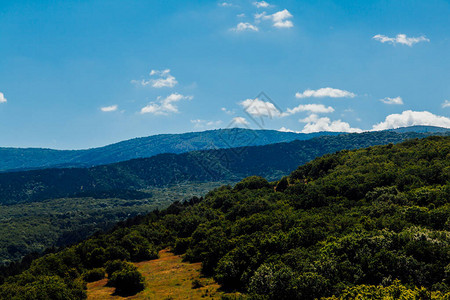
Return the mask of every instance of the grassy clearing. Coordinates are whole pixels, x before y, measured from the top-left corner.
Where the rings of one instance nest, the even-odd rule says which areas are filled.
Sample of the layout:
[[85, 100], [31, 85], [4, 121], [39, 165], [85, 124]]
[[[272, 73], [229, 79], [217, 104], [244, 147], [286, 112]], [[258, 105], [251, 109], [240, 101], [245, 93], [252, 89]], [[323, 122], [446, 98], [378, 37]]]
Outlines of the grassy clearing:
[[113, 299], [220, 299], [224, 293], [218, 289], [221, 287], [212, 279], [202, 277], [200, 273], [201, 263], [191, 263], [183, 262], [181, 257], [173, 254], [167, 250], [161, 250], [159, 259], [137, 263], [135, 264], [138, 268], [145, 278], [145, 290], [133, 296], [127, 297], [122, 297], [114, 294], [114, 288], [105, 286], [108, 281], [105, 279], [88, 284], [88, 300]]

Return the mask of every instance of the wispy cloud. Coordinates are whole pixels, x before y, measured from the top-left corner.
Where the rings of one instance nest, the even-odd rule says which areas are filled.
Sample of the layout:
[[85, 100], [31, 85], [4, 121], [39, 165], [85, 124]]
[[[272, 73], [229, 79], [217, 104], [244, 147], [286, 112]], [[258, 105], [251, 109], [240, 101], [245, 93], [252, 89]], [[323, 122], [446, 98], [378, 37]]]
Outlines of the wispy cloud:
[[281, 28], [290, 28], [294, 26], [293, 22], [290, 19], [293, 17], [291, 13], [286, 9], [284, 9], [273, 14], [267, 15], [267, 13], [265, 12], [259, 14], [255, 14], [255, 19], [257, 22], [261, 20], [271, 20], [274, 27]]
[[319, 116], [315, 114], [311, 114], [311, 115], [304, 119], [298, 120], [301, 122], [306, 124], [301, 132], [304, 133], [308, 133], [325, 131], [338, 132], [362, 132], [361, 128], [352, 128], [349, 123], [338, 120], [332, 121], [327, 117], [323, 117], [319, 118]]
[[113, 105], [109, 106], [103, 107], [100, 108], [102, 112], [112, 112], [117, 110], [118, 109], [118, 105]]
[[234, 113], [234, 111], [229, 110], [224, 107], [222, 107], [221, 110], [222, 111], [227, 114], [229, 115], [233, 115]]
[[6, 103], [7, 101], [7, 100], [3, 93], [1, 91], [0, 94], [0, 103]]
[[323, 113], [330, 113], [335, 111], [333, 107], [329, 106], [327, 107], [321, 104], [303, 104], [305, 105], [300, 105], [291, 109], [292, 108], [288, 108], [287, 111], [282, 114], [282, 116], [287, 116], [295, 114], [299, 112]]
[[450, 107], [450, 101], [449, 100], [445, 100], [442, 104], [442, 108], [445, 108]]
[[151, 70], [150, 74], [149, 75], [153, 77], [159, 77], [157, 78], [153, 78], [146, 80], [133, 80], [130, 82], [144, 86], [148, 86], [149, 85], [155, 88], [160, 88], [167, 87], [171, 88], [177, 85], [178, 83], [175, 77], [170, 74], [170, 69], [167, 69], [163, 70]]
[[403, 101], [401, 97], [389, 98], [391, 97], [387, 97], [383, 99], [380, 99], [380, 101], [386, 104], [395, 105], [402, 105], [403, 103]]
[[259, 29], [257, 26], [253, 25], [250, 23], [245, 22], [241, 22], [237, 24], [236, 27], [231, 28], [231, 31], [239, 32], [246, 31], [259, 31]]
[[399, 44], [410, 46], [410, 47], [417, 43], [422, 42], [429, 42], [430, 40], [424, 36], [416, 37], [408, 37], [404, 34], [399, 34], [395, 37], [390, 37], [383, 35], [378, 34], [373, 37], [373, 39], [374, 39], [381, 42], [382, 43], [389, 43], [394, 45]]
[[194, 124], [195, 129], [196, 128], [202, 128], [209, 127], [207, 128], [216, 127], [222, 124], [223, 123], [221, 120], [215, 121], [211, 121], [199, 119], [194, 119], [196, 120], [190, 120], [191, 123]]
[[408, 110], [403, 112], [400, 114], [391, 114], [386, 117], [384, 122], [381, 122], [373, 126], [372, 130], [380, 130], [391, 129], [416, 125], [420, 125], [435, 126], [441, 127], [450, 128], [450, 119], [446, 117], [435, 115], [433, 113], [426, 111], [416, 111]]
[[232, 3], [228, 2], [219, 2], [218, 5], [222, 7], [232, 7], [233, 5]]
[[254, 4], [253, 5], [257, 7], [258, 8], [266, 8], [270, 6], [270, 4], [265, 1], [256, 1], [252, 3]]
[[165, 98], [158, 97], [158, 102], [153, 102], [142, 108], [140, 112], [143, 114], [150, 113], [156, 115], [167, 115], [173, 113], [178, 113], [179, 111], [176, 102], [183, 100], [190, 100], [194, 98], [191, 96], [185, 96], [177, 93], [173, 93]]
[[333, 98], [352, 98], [356, 96], [357, 95], [353, 93], [345, 90], [336, 89], [328, 87], [324, 88], [321, 88], [317, 90], [314, 90], [308, 89], [301, 93], [297, 92], [295, 96], [300, 99], [303, 98], [307, 98], [311, 97], [318, 98], [328, 97]]

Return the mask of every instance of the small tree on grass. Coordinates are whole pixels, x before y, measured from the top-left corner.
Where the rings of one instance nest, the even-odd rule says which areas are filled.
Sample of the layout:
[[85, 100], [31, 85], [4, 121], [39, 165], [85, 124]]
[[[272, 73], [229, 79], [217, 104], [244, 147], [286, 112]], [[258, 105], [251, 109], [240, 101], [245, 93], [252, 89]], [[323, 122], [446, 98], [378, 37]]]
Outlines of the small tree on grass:
[[124, 294], [129, 295], [134, 294], [144, 289], [144, 278], [134, 265], [130, 263], [126, 262], [122, 262], [120, 266], [117, 264], [118, 269], [113, 272], [109, 277], [109, 285], [116, 287], [116, 292], [120, 294]]

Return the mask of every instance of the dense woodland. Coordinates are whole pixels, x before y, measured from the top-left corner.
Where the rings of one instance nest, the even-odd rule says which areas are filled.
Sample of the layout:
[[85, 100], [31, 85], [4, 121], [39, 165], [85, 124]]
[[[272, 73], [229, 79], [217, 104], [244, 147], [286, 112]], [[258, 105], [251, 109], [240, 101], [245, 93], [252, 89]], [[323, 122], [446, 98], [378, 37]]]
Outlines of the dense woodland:
[[[308, 140], [254, 147], [198, 151], [181, 154], [164, 154], [149, 158], [129, 161], [92, 168], [62, 169], [51, 169], [6, 173], [0, 174], [0, 265], [20, 259], [25, 255], [35, 252], [40, 253], [50, 246], [63, 246], [82, 240], [97, 231], [109, 229], [118, 221], [141, 214], [145, 214], [156, 208], [165, 208], [175, 201], [181, 201], [189, 197], [203, 195], [210, 190], [224, 184], [235, 183], [248, 176], [257, 174], [273, 181], [291, 173], [296, 167], [322, 155], [344, 149], [351, 149], [390, 143], [397, 143], [409, 138], [428, 136], [431, 132], [417, 133], [404, 133], [398, 128], [399, 133], [393, 131], [320, 137]], [[207, 141], [218, 134], [234, 135], [222, 138], [233, 144], [244, 144], [259, 135], [258, 142], [267, 142], [281, 136], [272, 131], [255, 131], [235, 129], [204, 132]], [[188, 144], [199, 146], [199, 133], [182, 135], [166, 135], [158, 136], [169, 144], [184, 136]], [[114, 149], [103, 149], [103, 155], [114, 155], [116, 149], [127, 149], [135, 139], [110, 146]], [[417, 127], [413, 130], [437, 130], [440, 128]], [[137, 139], [136, 143], [143, 146], [149, 139]], [[441, 131], [441, 135], [449, 134]]]
[[243, 298], [260, 299], [311, 299], [325, 297], [332, 299], [353, 299], [359, 296], [365, 299], [450, 299], [450, 137], [430, 137], [421, 140], [415, 139], [395, 145], [375, 146], [360, 150], [345, 150], [319, 158], [299, 167], [288, 176], [272, 183], [254, 175], [233, 186], [223, 186], [208, 193], [205, 197], [172, 204], [169, 208], [131, 219], [105, 234], [97, 234], [83, 242], [33, 260], [30, 267], [19, 275], [7, 277], [0, 289], [0, 299], [85, 299], [84, 283], [107, 276], [111, 285], [116, 287], [118, 293], [133, 294], [144, 288], [141, 275], [130, 262], [152, 259], [157, 256], [157, 250], [169, 247], [176, 253], [184, 254], [185, 260], [193, 262], [201, 261], [204, 275], [213, 277], [227, 290], [235, 290], [244, 293]]
[[[149, 157], [163, 153], [181, 153], [198, 150], [231, 148], [235, 147], [265, 145], [296, 140], [305, 140], [324, 135], [338, 135], [338, 132], [321, 132], [305, 134], [301, 133], [283, 132], [272, 130], [254, 130], [239, 128], [224, 129], [178, 134], [162, 134], [128, 140], [102, 147], [83, 150], [59, 150], [36, 148], [0, 148], [0, 171], [23, 170], [29, 169], [57, 167], [88, 167], [124, 161], [132, 159]], [[446, 132], [445, 128], [422, 126], [416, 126], [408, 131], [421, 132]]]
[[[348, 134], [336, 136], [324, 136], [303, 141], [297, 140], [287, 143], [281, 143], [262, 146], [242, 147], [238, 148], [197, 151], [179, 154], [161, 154], [149, 158], [135, 159], [118, 163], [87, 168], [57, 168], [20, 172], [0, 173], [0, 204], [10, 205], [18, 203], [29, 202], [66, 197], [81, 197], [108, 193], [110, 197], [129, 199], [133, 195], [132, 190], [147, 189], [153, 187], [161, 187], [186, 182], [237, 181], [256, 174], [270, 180], [276, 180], [282, 176], [287, 175], [294, 170], [296, 166], [303, 164], [325, 154], [345, 149], [353, 149], [399, 142], [412, 138], [429, 136], [433, 133], [399, 133], [386, 131], [384, 132], [370, 132], [358, 134]], [[137, 199], [146, 197], [139, 195]], [[449, 131], [441, 134], [448, 135]]]

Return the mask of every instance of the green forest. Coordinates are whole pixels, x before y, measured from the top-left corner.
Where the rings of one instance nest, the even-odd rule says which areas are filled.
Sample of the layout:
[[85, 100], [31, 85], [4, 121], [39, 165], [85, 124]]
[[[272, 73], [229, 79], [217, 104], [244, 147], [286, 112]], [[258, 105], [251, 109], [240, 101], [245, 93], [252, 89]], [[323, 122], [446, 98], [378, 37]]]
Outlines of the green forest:
[[131, 263], [156, 258], [160, 249], [170, 248], [173, 252], [184, 255], [185, 261], [202, 262], [203, 275], [213, 277], [226, 291], [239, 291], [244, 299], [373, 299], [450, 299], [450, 137], [434, 137], [426, 138], [356, 150], [344, 150], [318, 158], [297, 168], [289, 175], [270, 182], [262, 177], [250, 176], [233, 186], [227, 185], [214, 189], [201, 198], [194, 197], [186, 201], [174, 203], [164, 210], [156, 210], [144, 216], [138, 216], [116, 226], [108, 232], [96, 234], [84, 241], [23, 262], [3, 271], [0, 299], [86, 299], [85, 283], [107, 276], [110, 285], [115, 287], [118, 294], [129, 295], [144, 289], [142, 276]]

